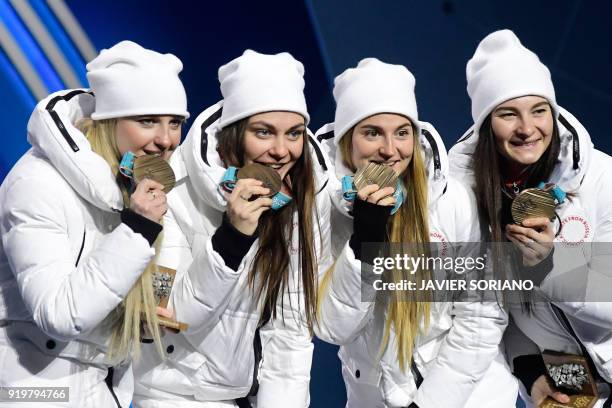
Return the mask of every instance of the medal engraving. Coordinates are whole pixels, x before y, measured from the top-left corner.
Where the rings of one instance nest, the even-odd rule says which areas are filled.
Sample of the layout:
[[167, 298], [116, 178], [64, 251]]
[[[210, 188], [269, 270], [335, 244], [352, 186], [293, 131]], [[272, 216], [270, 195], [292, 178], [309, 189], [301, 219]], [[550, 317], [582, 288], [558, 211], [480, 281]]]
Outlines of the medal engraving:
[[556, 206], [554, 198], [550, 192], [536, 188], [531, 188], [523, 191], [517, 196], [514, 199], [511, 205], [511, 209], [512, 217], [516, 224], [521, 224], [526, 218], [546, 217], [549, 219], [554, 219]]
[[133, 173], [135, 182], [140, 183], [143, 179], [148, 178], [160, 183], [160, 184], [164, 185], [164, 193], [168, 194], [174, 186], [176, 181], [174, 173], [170, 165], [165, 160], [158, 156], [146, 155], [135, 157]]
[[280, 191], [282, 183], [280, 176], [275, 170], [263, 165], [256, 163], [251, 163], [238, 170], [237, 179], [243, 179], [250, 178], [259, 180], [263, 182], [263, 186], [270, 190], [268, 196], [272, 196]]
[[355, 173], [354, 178], [355, 187], [359, 190], [366, 186], [374, 184], [378, 185], [381, 189], [387, 187], [395, 187], [397, 181], [398, 175], [391, 167], [370, 162], [368, 165], [360, 169]]

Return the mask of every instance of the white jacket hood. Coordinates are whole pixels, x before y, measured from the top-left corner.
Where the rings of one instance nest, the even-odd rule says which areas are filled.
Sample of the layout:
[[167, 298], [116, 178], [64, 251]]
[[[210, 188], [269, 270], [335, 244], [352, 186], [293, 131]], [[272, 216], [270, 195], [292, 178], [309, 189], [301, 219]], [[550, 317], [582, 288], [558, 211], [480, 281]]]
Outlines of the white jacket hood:
[[[449, 174], [449, 162], [445, 146], [434, 126], [426, 122], [419, 122], [420, 133], [419, 138], [420, 145], [423, 149], [428, 178], [428, 199], [430, 208], [442, 195], [447, 185]], [[330, 176], [327, 188], [334, 206], [347, 217], [352, 217], [349, 213], [353, 205], [343, 198], [341, 181], [344, 176], [354, 174], [342, 163], [342, 159], [334, 142], [334, 123], [329, 123], [320, 128], [316, 134], [316, 138], [321, 144], [326, 155], [326, 159], [334, 162], [327, 165], [332, 169], [336, 177]]]
[[[217, 141], [216, 134], [220, 130], [219, 123], [223, 107], [223, 101], [219, 101], [202, 112], [195, 120], [180, 148], [181, 161], [176, 154], [170, 161], [175, 173], [177, 182], [183, 178], [189, 176], [191, 182], [200, 199], [217, 210], [224, 211], [227, 204], [225, 198], [219, 191], [218, 187], [226, 169], [217, 151]], [[315, 171], [315, 188], [317, 193], [325, 187], [328, 178], [327, 166], [320, 148], [309, 129], [308, 131], [309, 143]]]
[[79, 120], [90, 117], [94, 110], [95, 100], [93, 93], [88, 89], [62, 90], [52, 94], [38, 103], [29, 120], [27, 128], [27, 138], [32, 147], [46, 157], [57, 170], [83, 199], [100, 209], [106, 211], [117, 211], [123, 209], [123, 198], [110, 167], [104, 159], [93, 151], [84, 134], [75, 126]]
[[[559, 106], [557, 121], [561, 143], [558, 163], [555, 167], [548, 182], [555, 183], [567, 192], [577, 191], [588, 169], [594, 153], [594, 147], [589, 134], [582, 124], [569, 112]], [[451, 168], [454, 176], [462, 180], [468, 185], [473, 185], [473, 171], [471, 162], [479, 137], [479, 133], [472, 125], [449, 151], [449, 155], [451, 162]]]

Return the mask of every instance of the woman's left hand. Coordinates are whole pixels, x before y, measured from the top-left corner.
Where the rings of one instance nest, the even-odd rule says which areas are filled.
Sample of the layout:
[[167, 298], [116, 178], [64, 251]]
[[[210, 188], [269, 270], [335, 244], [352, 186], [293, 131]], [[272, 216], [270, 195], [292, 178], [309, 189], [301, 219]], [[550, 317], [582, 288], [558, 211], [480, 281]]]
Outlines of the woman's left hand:
[[510, 224], [506, 225], [506, 236], [521, 252], [523, 256], [523, 262], [525, 266], [533, 267], [548, 257], [553, 247], [554, 233], [551, 221], [545, 217], [539, 217], [523, 220], [522, 225]]

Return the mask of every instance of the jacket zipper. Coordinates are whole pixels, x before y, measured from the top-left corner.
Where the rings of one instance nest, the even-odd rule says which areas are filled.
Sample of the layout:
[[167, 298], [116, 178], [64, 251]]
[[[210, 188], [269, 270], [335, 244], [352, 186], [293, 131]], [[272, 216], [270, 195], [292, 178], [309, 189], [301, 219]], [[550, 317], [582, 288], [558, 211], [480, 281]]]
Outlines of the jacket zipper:
[[431, 146], [433, 154], [434, 166], [434, 174], [438, 175], [437, 174], [441, 169], [441, 163], [439, 151], [438, 146], [435, 140], [429, 131], [422, 129], [421, 132]]
[[83, 235], [81, 246], [75, 263], [75, 267], [79, 265], [78, 264], [82, 255], [84, 248], [86, 236], [86, 230], [84, 230]]
[[[107, 376], [104, 380], [118, 408], [122, 408], [112, 386], [114, 371], [114, 367], [108, 368]], [[75, 263], [75, 267], [77, 266], [81, 258], [84, 248], [86, 237], [86, 230], [84, 230], [83, 235], [81, 246]]]
[[423, 382], [423, 378], [415, 362], [413, 356], [411, 363], [411, 369], [415, 382], [417, 390]]
[[597, 369], [595, 364], [583, 343], [578, 337], [567, 317], [563, 311], [557, 306], [552, 303], [550, 303], [552, 309], [559, 322], [564, 328], [568, 334], [570, 334], [575, 341], [578, 345], [584, 358], [586, 359], [589, 366], [594, 375], [601, 381], [606, 382], [600, 375]]

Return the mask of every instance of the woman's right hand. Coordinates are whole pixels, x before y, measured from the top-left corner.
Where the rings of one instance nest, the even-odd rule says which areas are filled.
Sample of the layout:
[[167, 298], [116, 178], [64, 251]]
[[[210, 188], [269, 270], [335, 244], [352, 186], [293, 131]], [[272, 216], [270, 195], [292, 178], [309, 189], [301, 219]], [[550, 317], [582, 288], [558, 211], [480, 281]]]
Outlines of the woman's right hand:
[[541, 375], [533, 384], [531, 390], [531, 397], [535, 405], [535, 406], [539, 406], [547, 397], [550, 397], [556, 401], [560, 403], [569, 403], [570, 401], [569, 396], [559, 391], [553, 386], [549, 382], [545, 375]]
[[394, 206], [396, 202], [396, 198], [392, 196], [395, 190], [393, 187], [387, 187], [380, 189], [378, 185], [374, 184], [370, 184], [357, 191], [357, 195], [359, 199], [375, 204], [383, 206]]
[[[253, 235], [258, 225], [259, 219], [263, 212], [271, 208], [272, 204], [272, 199], [265, 196], [271, 192], [268, 188], [263, 187], [263, 182], [256, 179], [239, 179], [228, 199], [227, 215], [231, 224], [240, 232], [246, 235]], [[258, 196], [255, 200], [250, 200], [254, 196]]]
[[145, 178], [137, 185], [135, 190], [130, 197], [130, 209], [136, 213], [153, 221], [159, 223], [167, 210], [167, 205], [166, 194], [163, 192], [164, 186], [154, 180]]

